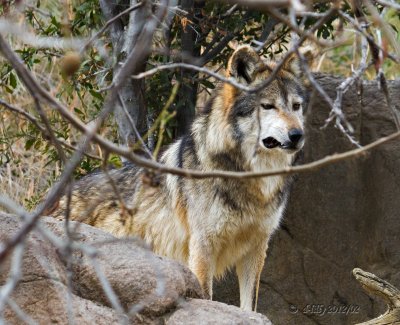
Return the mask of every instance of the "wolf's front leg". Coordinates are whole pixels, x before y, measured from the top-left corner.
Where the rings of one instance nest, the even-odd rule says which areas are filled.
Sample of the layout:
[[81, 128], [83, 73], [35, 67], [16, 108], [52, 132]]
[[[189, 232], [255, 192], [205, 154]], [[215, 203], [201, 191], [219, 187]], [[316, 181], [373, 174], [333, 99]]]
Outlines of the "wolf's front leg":
[[200, 240], [202, 239], [195, 238], [191, 238], [189, 248], [189, 267], [192, 272], [196, 275], [203, 290], [206, 299], [212, 299], [213, 273], [214, 266], [212, 256], [211, 247]]
[[260, 276], [263, 268], [266, 255], [267, 243], [263, 243], [258, 245], [255, 249], [247, 254], [237, 263], [236, 267], [236, 271], [238, 276], [240, 291], [240, 306], [242, 309], [251, 311], [253, 306], [254, 288], [256, 288], [255, 297], [255, 301], [254, 312], [257, 308], [258, 295]]

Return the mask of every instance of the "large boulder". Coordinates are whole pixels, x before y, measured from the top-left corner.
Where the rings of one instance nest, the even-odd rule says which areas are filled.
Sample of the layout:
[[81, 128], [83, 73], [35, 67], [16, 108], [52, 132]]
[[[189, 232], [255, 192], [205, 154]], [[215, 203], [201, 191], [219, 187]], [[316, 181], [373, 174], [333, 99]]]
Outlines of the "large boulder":
[[[74, 238], [73, 247], [66, 245], [65, 223], [49, 218], [42, 218], [39, 230], [30, 233], [24, 242], [23, 246], [19, 245], [0, 265], [0, 285], [3, 289], [16, 285], [8, 300], [4, 315], [6, 322], [12, 324], [33, 321], [43, 324], [55, 323], [60, 324], [74, 323], [79, 324], [195, 324], [271, 324], [265, 316], [251, 312], [245, 312], [236, 307], [226, 305], [221, 303], [190, 298], [202, 298], [202, 292], [195, 275], [186, 267], [175, 261], [155, 255], [138, 241], [133, 239], [118, 239], [96, 228], [76, 222], [70, 222], [70, 236]], [[23, 222], [18, 217], [0, 212], [0, 240], [3, 244], [19, 230]], [[21, 265], [15, 264], [15, 256], [19, 249], [24, 253]], [[10, 279], [10, 271], [14, 266], [13, 274]], [[125, 315], [129, 310], [131, 318]], [[16, 272], [15, 268], [19, 270], [20, 278]]]
[[243, 325], [247, 324], [262, 325], [260, 324], [269, 325], [273, 324], [263, 315], [252, 312], [246, 312], [236, 307], [213, 301], [194, 299], [184, 302], [180, 305], [178, 310], [174, 312], [167, 322], [167, 325], [211, 325], [215, 324], [222, 325]]
[[[357, 158], [333, 164], [298, 176], [294, 185], [284, 222], [271, 241], [265, 266], [261, 279], [259, 306], [258, 311], [267, 315], [274, 324], [351, 324], [372, 318], [385, 310], [384, 305], [364, 293], [351, 275], [352, 268], [358, 267], [376, 274], [396, 286], [400, 287], [400, 224], [399, 220], [400, 202], [400, 138]], [[388, 107], [384, 96], [377, 83], [364, 81], [361, 88], [352, 87], [344, 96], [343, 107], [346, 116], [355, 129], [355, 138], [362, 146], [397, 131], [392, 112]], [[346, 151], [355, 147], [332, 123], [326, 129], [322, 129], [331, 109], [318, 93], [312, 96], [311, 106], [307, 114], [307, 140], [304, 150], [304, 163], [313, 161], [334, 153]], [[231, 274], [226, 280], [218, 285], [215, 291], [217, 300], [238, 305], [239, 293], [235, 276]], [[336, 96], [335, 88], [344, 79], [323, 75], [316, 78], [331, 98]], [[400, 107], [400, 81], [390, 81], [389, 85], [392, 104], [398, 115]]]

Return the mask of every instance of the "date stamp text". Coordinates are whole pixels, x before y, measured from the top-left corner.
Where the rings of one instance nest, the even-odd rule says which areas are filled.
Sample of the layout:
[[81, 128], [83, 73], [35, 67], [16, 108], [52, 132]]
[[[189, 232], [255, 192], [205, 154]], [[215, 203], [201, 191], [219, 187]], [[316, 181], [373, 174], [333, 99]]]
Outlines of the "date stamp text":
[[346, 315], [359, 313], [360, 307], [357, 305], [349, 304], [351, 305], [336, 305], [332, 304], [328, 305], [322, 304], [308, 304], [302, 307], [299, 307], [291, 304], [289, 307], [289, 311], [294, 314], [298, 313], [302, 313], [308, 315], [315, 315], [322, 316], [330, 314], [344, 314]]

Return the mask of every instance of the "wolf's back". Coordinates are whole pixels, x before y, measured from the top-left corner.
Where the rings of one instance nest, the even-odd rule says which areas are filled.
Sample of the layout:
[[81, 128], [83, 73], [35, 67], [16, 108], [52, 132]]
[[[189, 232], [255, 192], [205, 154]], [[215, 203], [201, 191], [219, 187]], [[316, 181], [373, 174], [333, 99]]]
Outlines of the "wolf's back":
[[[104, 220], [112, 215], [120, 214], [123, 209], [130, 210], [129, 205], [136, 191], [141, 180], [141, 176], [140, 169], [131, 164], [126, 164], [123, 168], [104, 171], [98, 171], [87, 175], [76, 182], [73, 187], [71, 198], [69, 205], [69, 216], [70, 220], [75, 220], [99, 227]], [[67, 206], [68, 202], [67, 192], [59, 201], [58, 207], [50, 214], [59, 220], [64, 220], [67, 212]]]

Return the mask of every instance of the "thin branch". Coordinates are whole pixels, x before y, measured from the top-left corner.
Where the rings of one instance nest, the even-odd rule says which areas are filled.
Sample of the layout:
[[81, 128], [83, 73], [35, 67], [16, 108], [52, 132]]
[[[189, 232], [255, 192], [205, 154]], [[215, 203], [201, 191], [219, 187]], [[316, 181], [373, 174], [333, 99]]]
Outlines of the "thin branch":
[[290, 0], [222, 0], [219, 2], [229, 3], [235, 5], [237, 5], [242, 6], [261, 11], [270, 9], [271, 7], [276, 8], [282, 8], [290, 6], [291, 2]]
[[118, 94], [118, 98], [122, 109], [125, 116], [128, 120], [130, 126], [136, 137], [140, 143], [142, 148], [150, 159], [153, 157], [153, 156], [147, 146], [142, 137], [138, 131], [136, 125], [128, 111], [126, 106], [119, 92]]
[[393, 61], [397, 63], [400, 63], [400, 58], [396, 56], [393, 55], [376, 43], [373, 37], [364, 31], [363, 29], [352, 17], [340, 10], [336, 11], [342, 18], [350, 23], [355, 29], [358, 32], [367, 39], [369, 43], [374, 44], [375, 47], [382, 51], [384, 55]]
[[35, 325], [39, 324], [35, 321], [20, 308], [11, 298], [8, 298], [7, 301], [8, 306], [12, 309], [18, 318], [25, 323], [29, 325]]
[[222, 51], [235, 36], [235, 32], [228, 32], [216, 46], [212, 48], [209, 52], [205, 52], [200, 58], [199, 62], [202, 66], [206, 64]]
[[22, 271], [21, 273], [22, 265], [22, 260], [23, 258], [25, 245], [23, 241], [21, 241], [15, 247], [13, 256], [11, 262], [11, 267], [9, 271], [10, 274], [8, 279], [5, 284], [1, 287], [0, 292], [0, 315], [2, 315], [7, 300], [11, 294], [14, 290], [22, 276]]
[[398, 114], [391, 100], [389, 91], [387, 83], [387, 81], [383, 72], [381, 68], [380, 70], [377, 77], [377, 78], [379, 82], [380, 89], [381, 89], [383, 93], [388, 107], [393, 117], [397, 130], [400, 130], [400, 123], [399, 119]]
[[89, 256], [90, 259], [96, 274], [106, 295], [109, 300], [110, 303], [117, 313], [122, 324], [129, 324], [129, 320], [116, 294], [111, 285], [100, 266], [100, 265], [97, 261], [95, 256]]
[[260, 51], [272, 38], [276, 36], [276, 32], [274, 32], [274, 30], [279, 23], [279, 22], [276, 18], [272, 17], [270, 17], [265, 25], [262, 33], [260, 37], [257, 41], [254, 40], [252, 41], [258, 45], [256, 49], [258, 51]]
[[228, 9], [225, 13], [221, 15], [221, 18], [225, 18], [231, 16], [238, 8], [238, 4], [235, 4], [231, 6], [232, 7]]
[[2, 34], [6, 34], [13, 35], [17, 37], [26, 44], [30, 45], [36, 48], [41, 48], [68, 49], [80, 50], [85, 44], [85, 39], [81, 39], [76, 37], [72, 38], [49, 37], [39, 36], [28, 31], [17, 24], [11, 23], [7, 20], [0, 18], [0, 30]]
[[160, 65], [154, 68], [138, 74], [131, 76], [134, 79], [141, 79], [152, 75], [160, 71], [167, 70], [171, 70], [179, 68], [197, 71], [211, 76], [218, 80], [229, 84], [239, 89], [247, 92], [251, 92], [254, 88], [245, 85], [238, 82], [233, 78], [227, 78], [209, 69], [204, 67], [200, 67], [192, 64], [184, 63], [169, 63], [171, 64]]
[[379, 0], [374, 0], [378, 3], [383, 6], [392, 8], [396, 10], [400, 11], [400, 4], [395, 3], [391, 1]]
[[48, 135], [49, 141], [55, 148], [59, 156], [62, 163], [65, 164], [67, 159], [65, 154], [58, 140], [55, 135], [51, 125], [39, 101], [37, 97], [34, 94], [34, 102], [36, 110], [45, 126]]

